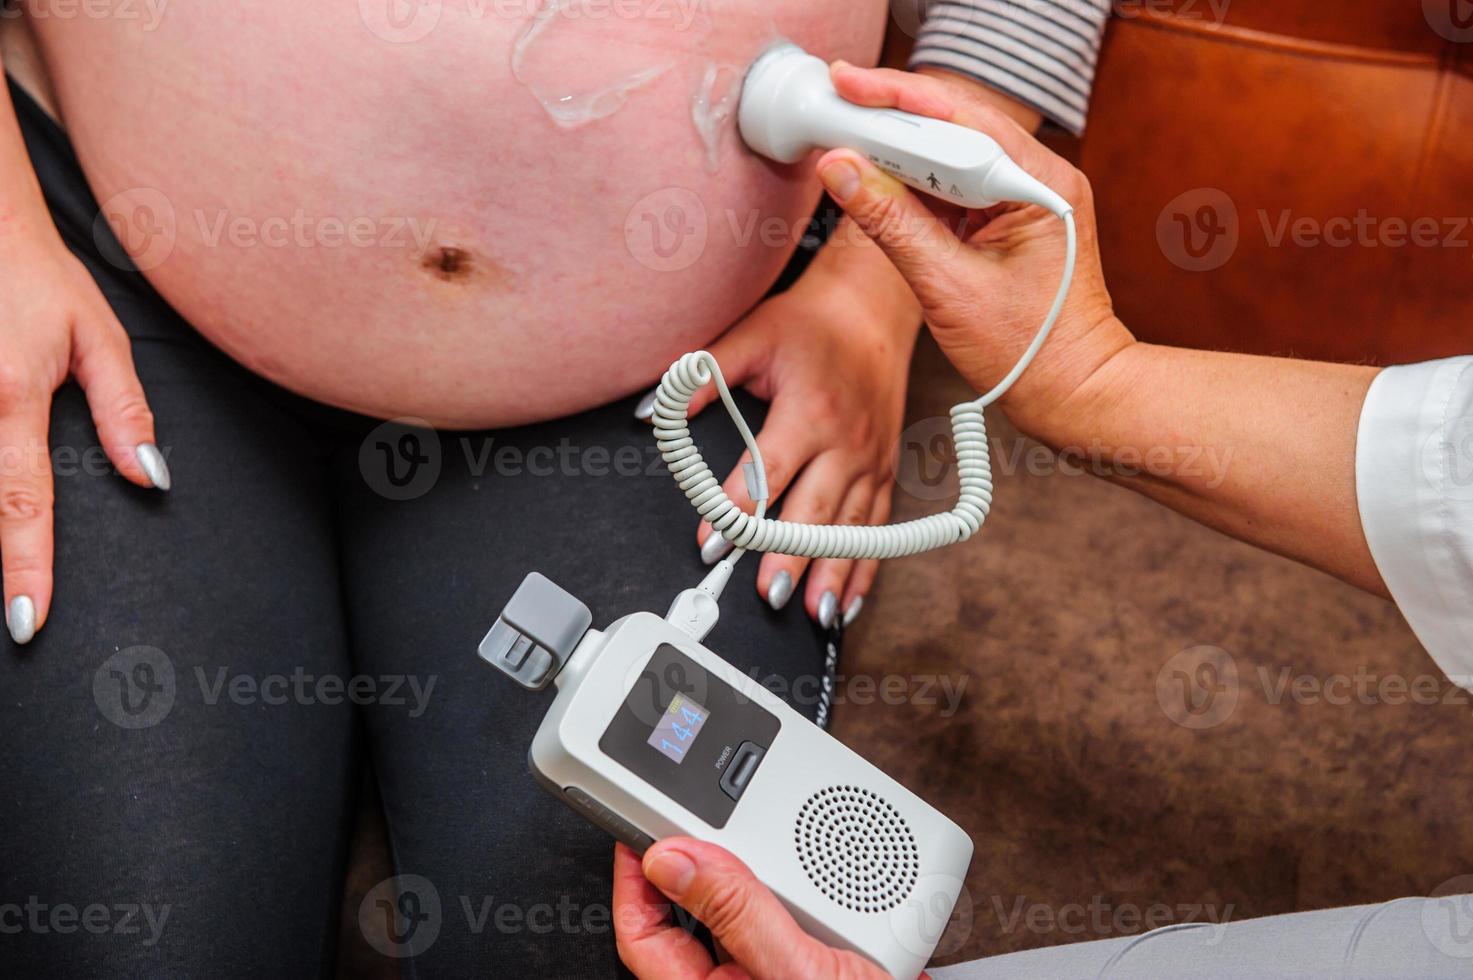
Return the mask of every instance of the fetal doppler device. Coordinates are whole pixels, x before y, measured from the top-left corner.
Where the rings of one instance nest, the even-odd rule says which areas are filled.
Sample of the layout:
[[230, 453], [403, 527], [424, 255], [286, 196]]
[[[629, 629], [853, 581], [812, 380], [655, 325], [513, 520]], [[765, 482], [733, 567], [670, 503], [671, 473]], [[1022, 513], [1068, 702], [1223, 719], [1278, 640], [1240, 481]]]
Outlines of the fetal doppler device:
[[[537, 782], [580, 814], [639, 852], [666, 836], [689, 836], [716, 843], [736, 855], [776, 894], [806, 931], [830, 945], [856, 951], [901, 980], [911, 980], [923, 970], [953, 911], [972, 855], [973, 843], [957, 825], [701, 644], [717, 620], [719, 599], [737, 561], [748, 549], [811, 557], [882, 558], [914, 554], [968, 539], [988, 516], [992, 486], [983, 409], [1007, 391], [1037, 353], [1062, 308], [1075, 264], [1075, 230], [1070, 205], [1018, 167], [990, 137], [970, 129], [897, 111], [856, 106], [836, 95], [825, 63], [789, 43], [772, 48], [754, 64], [744, 84], [738, 123], [748, 147], [778, 162], [797, 163], [817, 149], [851, 147], [908, 185], [966, 207], [983, 208], [1004, 201], [1034, 203], [1061, 216], [1069, 245], [1062, 284], [1046, 321], [1017, 365], [992, 392], [951, 410], [962, 494], [951, 512], [884, 527], [812, 526], [766, 519], [767, 489], [761, 454], [710, 353], [689, 353], [669, 368], [658, 389], [653, 424], [664, 461], [701, 516], [735, 545], [698, 586], [680, 593], [665, 616], [638, 611], [598, 631], [585, 604], [537, 572], [528, 575], [478, 648], [480, 657], [530, 691], [555, 685], [557, 692], [531, 744], [528, 763]], [[751, 452], [745, 474], [756, 512], [748, 516], [731, 501], [692, 441], [686, 414], [694, 392], [712, 382]]]

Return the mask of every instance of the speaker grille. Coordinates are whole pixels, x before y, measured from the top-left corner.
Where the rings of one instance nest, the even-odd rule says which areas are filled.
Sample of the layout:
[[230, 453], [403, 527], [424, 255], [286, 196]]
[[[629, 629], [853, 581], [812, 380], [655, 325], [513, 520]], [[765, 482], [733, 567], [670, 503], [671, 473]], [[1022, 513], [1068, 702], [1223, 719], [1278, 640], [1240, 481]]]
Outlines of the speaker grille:
[[899, 811], [877, 794], [861, 787], [843, 785], [830, 787], [816, 793], [800, 808], [795, 825], [795, 845], [800, 862], [811, 880], [827, 897], [845, 908], [862, 913], [880, 913], [898, 907], [910, 893], [918, 878], [919, 858], [915, 838]]

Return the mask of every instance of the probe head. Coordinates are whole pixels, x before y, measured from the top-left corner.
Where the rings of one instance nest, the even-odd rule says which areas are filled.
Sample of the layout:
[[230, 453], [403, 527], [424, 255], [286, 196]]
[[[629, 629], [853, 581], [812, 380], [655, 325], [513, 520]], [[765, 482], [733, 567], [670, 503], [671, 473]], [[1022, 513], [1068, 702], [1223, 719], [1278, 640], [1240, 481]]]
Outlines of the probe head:
[[750, 149], [777, 162], [790, 164], [799, 162], [816, 147], [804, 135], [802, 115], [813, 100], [832, 93], [827, 64], [790, 41], [781, 41], [770, 47], [754, 61], [744, 80], [738, 116], [739, 131]]

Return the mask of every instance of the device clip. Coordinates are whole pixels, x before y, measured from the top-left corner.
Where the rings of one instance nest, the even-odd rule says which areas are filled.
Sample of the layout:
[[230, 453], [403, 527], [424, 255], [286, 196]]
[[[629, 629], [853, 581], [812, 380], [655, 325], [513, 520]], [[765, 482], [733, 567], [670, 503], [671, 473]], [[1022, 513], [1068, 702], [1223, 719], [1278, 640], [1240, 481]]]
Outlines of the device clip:
[[591, 625], [593, 615], [585, 604], [541, 574], [533, 571], [526, 576], [478, 648], [480, 657], [527, 689], [537, 691], [546, 687], [563, 667]]

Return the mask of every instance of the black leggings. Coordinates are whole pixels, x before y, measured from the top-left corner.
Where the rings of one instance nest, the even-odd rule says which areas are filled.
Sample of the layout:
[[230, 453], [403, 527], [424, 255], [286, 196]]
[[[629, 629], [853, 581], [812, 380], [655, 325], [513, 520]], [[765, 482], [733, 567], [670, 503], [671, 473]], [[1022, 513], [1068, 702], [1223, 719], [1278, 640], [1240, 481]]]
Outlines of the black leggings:
[[[529, 695], [479, 662], [475, 647], [525, 573], [539, 569], [589, 603], [599, 624], [635, 610], [661, 610], [702, 575], [691, 509], [654, 456], [650, 428], [632, 418], [633, 399], [558, 421], [490, 433], [406, 433], [296, 397], [251, 374], [204, 341], [119, 256], [63, 132], [12, 85], [30, 151], [56, 222], [124, 323], [175, 482], [168, 494], [138, 489], [98, 463], [97, 438], [81, 391], [69, 383], [56, 394], [51, 430], [56, 492], [55, 598], [49, 621], [29, 647], [4, 646], [0, 670], [0, 976], [296, 975], [331, 972], [356, 792], [365, 759], [377, 779], [396, 872], [419, 885], [409, 912], [440, 910], [403, 952], [406, 976], [605, 977], [618, 971], [609, 913], [611, 840], [533, 785], [525, 753], [553, 692]], [[812, 691], [822, 663], [821, 640], [797, 603], [776, 614], [757, 599], [751, 560], [740, 566], [710, 645], [743, 670]], [[715, 459], [736, 461], [740, 445], [721, 413], [706, 413], [699, 435]], [[812, 718], [815, 699], [798, 696], [798, 707]]]

